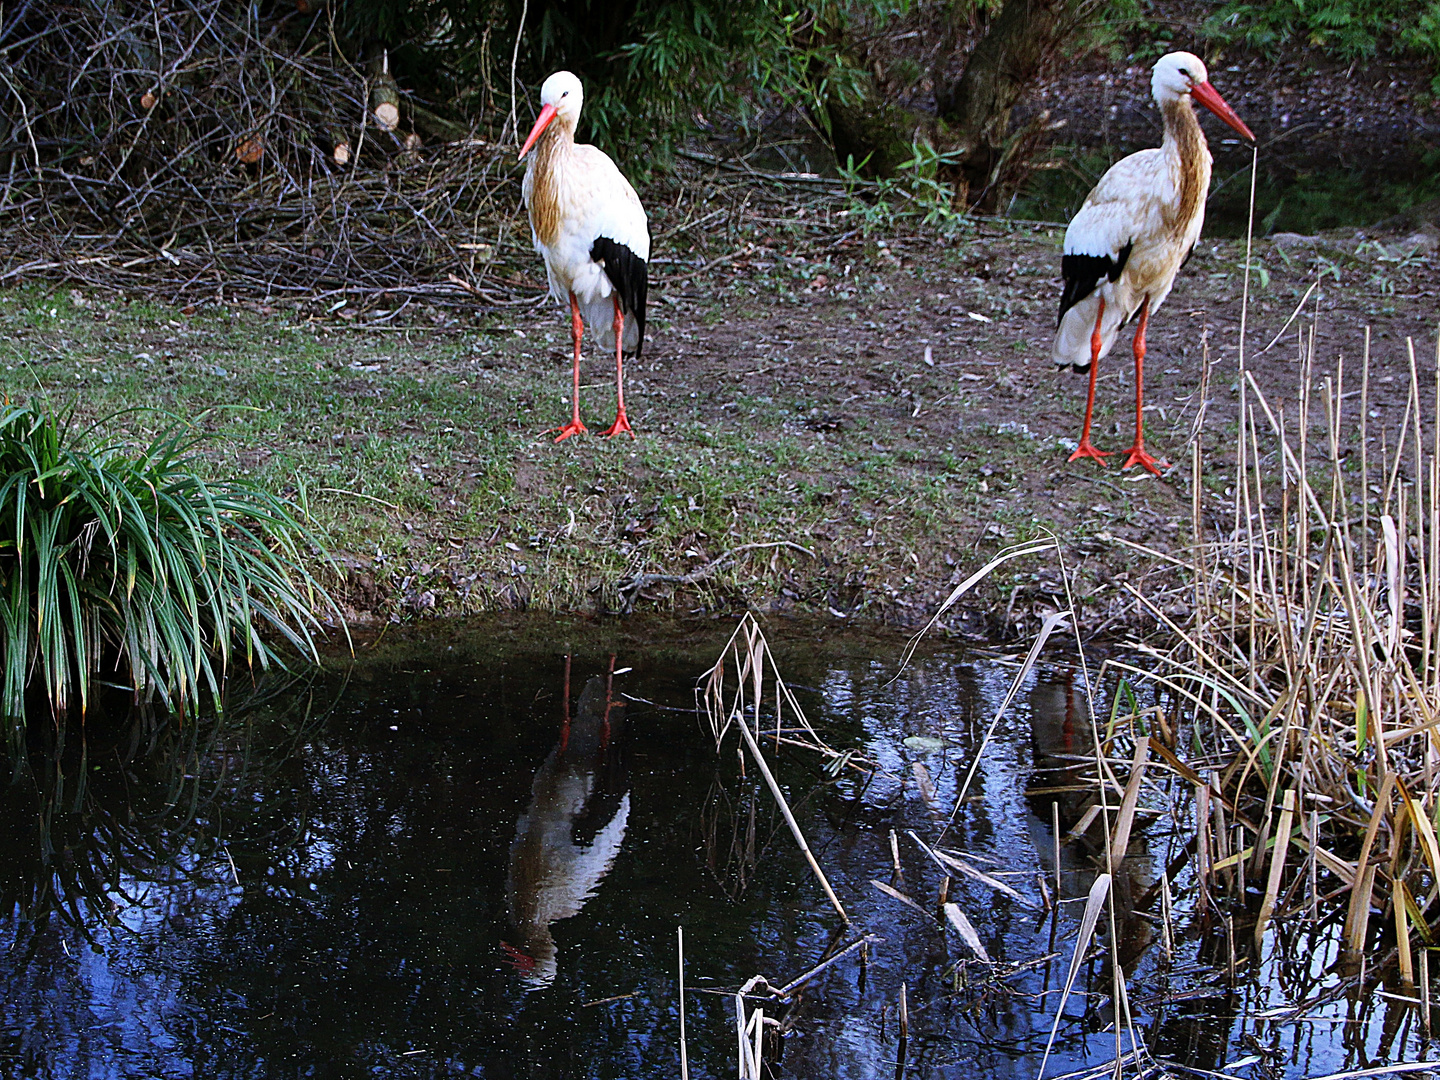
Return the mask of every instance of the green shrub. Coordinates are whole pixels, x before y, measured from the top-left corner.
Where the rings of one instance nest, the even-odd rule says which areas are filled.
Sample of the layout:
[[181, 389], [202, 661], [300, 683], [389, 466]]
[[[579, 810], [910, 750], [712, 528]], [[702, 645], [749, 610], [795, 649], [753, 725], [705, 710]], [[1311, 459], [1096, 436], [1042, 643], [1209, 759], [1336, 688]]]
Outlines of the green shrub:
[[[340, 10], [344, 29], [351, 41], [386, 45], [402, 84], [465, 111], [475, 111], [485, 100], [506, 101], [512, 56], [518, 77], [520, 138], [532, 120], [540, 81], [553, 70], [568, 68], [583, 79], [586, 94], [579, 135], [640, 167], [657, 153], [663, 160], [671, 146], [697, 125], [698, 116], [748, 124], [756, 111], [782, 104], [813, 104], [845, 86], [847, 75], [835, 36], [853, 19], [881, 22], [910, 6], [911, 0], [626, 0], [597, 5], [590, 0], [350, 0]], [[505, 108], [475, 117], [493, 126]]]
[[1206, 33], [1222, 40], [1237, 41], [1266, 51], [1297, 38], [1349, 61], [1372, 56], [1382, 44], [1399, 51], [1410, 51], [1435, 62], [1440, 85], [1440, 0], [1266, 0], [1260, 3], [1230, 0], [1205, 21]]
[[0, 705], [14, 746], [23, 734], [27, 708], [46, 706], [57, 719], [90, 706], [97, 683], [120, 684], [142, 702], [158, 701], [171, 711], [194, 712], [204, 692], [218, 700], [219, 681], [236, 659], [265, 668], [279, 658], [266, 630], [316, 659], [312, 630], [320, 628], [314, 610], [334, 604], [304, 565], [314, 539], [291, 515], [287, 501], [244, 482], [206, 482], [189, 453], [196, 441], [177, 422], [137, 454], [117, 445], [91, 450], [49, 411], [33, 405], [0, 410]]

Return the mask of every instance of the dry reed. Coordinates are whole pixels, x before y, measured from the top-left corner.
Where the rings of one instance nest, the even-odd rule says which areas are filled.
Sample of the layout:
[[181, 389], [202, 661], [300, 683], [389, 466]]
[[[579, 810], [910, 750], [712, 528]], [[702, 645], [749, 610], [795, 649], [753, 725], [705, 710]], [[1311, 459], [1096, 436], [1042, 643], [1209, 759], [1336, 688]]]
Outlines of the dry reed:
[[[1258, 955], [1272, 920], [1315, 908], [1317, 883], [1303, 896], [1304, 879], [1330, 877], [1328, 898], [1346, 905], [1343, 948], [1358, 959], [1371, 941], [1375, 914], [1396, 933], [1398, 974], [1413, 983], [1411, 933], [1431, 941], [1428, 917], [1440, 891], [1440, 848], [1435, 839], [1440, 728], [1440, 389], [1427, 407], [1413, 342], [1407, 342], [1408, 398], [1398, 430], [1373, 430], [1368, 413], [1369, 335], [1360, 369], [1357, 409], [1343, 363], [1324, 376], [1315, 370], [1313, 330], [1300, 336], [1298, 393], [1290, 402], [1271, 401], [1243, 369], [1233, 477], [1224, 514], [1194, 524], [1200, 540], [1191, 554], [1193, 615], [1186, 626], [1147, 605], [1175, 643], [1169, 648], [1140, 645], [1143, 663], [1115, 662], [1110, 666], [1128, 678], [1149, 678], [1192, 721], [1186, 735], [1194, 752], [1182, 774], [1196, 782], [1199, 871], [1206, 899], [1247, 879], [1265, 884], [1253, 933]], [[1292, 846], [1307, 857], [1286, 862]], [[1195, 476], [1203, 475], [1197, 442]]]

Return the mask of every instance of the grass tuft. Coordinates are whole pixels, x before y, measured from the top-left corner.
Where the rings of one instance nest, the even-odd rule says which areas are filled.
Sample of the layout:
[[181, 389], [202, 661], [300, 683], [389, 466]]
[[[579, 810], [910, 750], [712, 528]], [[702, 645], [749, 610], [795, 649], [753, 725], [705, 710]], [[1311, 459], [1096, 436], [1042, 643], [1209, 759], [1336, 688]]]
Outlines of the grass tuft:
[[244, 481], [208, 481], [196, 470], [195, 437], [178, 421], [158, 434], [138, 455], [120, 444], [91, 449], [86, 436], [42, 407], [27, 404], [0, 411], [0, 631], [4, 648], [0, 674], [0, 704], [13, 746], [24, 735], [27, 707], [46, 706], [56, 719], [91, 708], [97, 684], [114, 683], [131, 692], [136, 702], [158, 702], [171, 711], [193, 712], [207, 691], [218, 704], [220, 680], [235, 662], [265, 668], [279, 661], [275, 637], [315, 659], [316, 608], [335, 606], [306, 566], [318, 545], [283, 499]]

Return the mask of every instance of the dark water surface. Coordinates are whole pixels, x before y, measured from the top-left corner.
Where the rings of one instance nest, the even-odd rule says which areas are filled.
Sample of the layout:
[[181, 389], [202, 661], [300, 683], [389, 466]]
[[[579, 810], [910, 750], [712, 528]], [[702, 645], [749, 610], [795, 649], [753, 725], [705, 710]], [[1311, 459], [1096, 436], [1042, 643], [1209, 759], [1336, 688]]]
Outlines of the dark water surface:
[[[944, 845], [1020, 893], [1023, 903], [974, 878], [956, 877], [949, 890], [998, 964], [998, 978], [931, 916], [943, 876], [905, 833], [934, 838], [954, 803], [958, 780], [1017, 670], [1014, 658], [931, 652], [892, 682], [903, 641], [818, 627], [772, 626], [779, 663], [822, 736], [881, 765], [829, 774], [813, 751], [767, 748], [801, 826], [854, 923], [848, 929], [826, 902], [753, 766], [742, 772], [733, 732], [720, 751], [694, 709], [695, 680], [717, 657], [730, 627], [533, 622], [427, 627], [421, 636], [383, 642], [352, 668], [308, 683], [262, 688], [215, 725], [114, 735], [71, 736], [59, 771], [38, 766], [6, 790], [0, 849], [0, 1077], [678, 1077], [677, 925], [685, 927], [689, 1075], [736, 1076], [735, 988], [757, 973], [780, 986], [867, 932], [880, 938], [764, 1011], [784, 1026], [764, 1051], [774, 1076], [850, 1078], [897, 1075], [899, 990], [906, 983], [910, 1035], [901, 1076], [1035, 1077], [1084, 904], [1066, 903], [1057, 922], [1042, 912], [1038, 872], [1054, 886], [1052, 801], [1066, 830], [1082, 813], [1084, 793], [1065, 790], [1089, 745], [1080, 676], [1063, 647], [1025, 686], [999, 728]], [[1151, 885], [1189, 837], [1168, 815], [1160, 773], [1147, 826], [1117, 883], [1119, 952], [1130, 973], [1137, 1033], [1156, 1054], [1241, 1077], [1307, 1076], [1420, 1052], [1408, 1009], [1376, 994], [1350, 1001], [1326, 968], [1334, 926], [1267, 940], [1287, 958], [1259, 985], [1228, 974], [1225, 929], [1193, 919], [1194, 881], [1187, 867], [1175, 879], [1175, 957], [1168, 962]], [[1103, 1063], [1115, 1055], [1105, 960], [1083, 965], [1046, 1075]], [[1065, 899], [1083, 898], [1096, 874], [1083, 842], [1065, 847], [1060, 882]], [[917, 899], [915, 911], [870, 884], [875, 879]], [[904, 877], [893, 877], [890, 831], [895, 830]]]
[[[1290, 232], [1308, 235], [1336, 228], [1366, 228], [1393, 221], [1399, 228], [1413, 230], [1416, 223], [1400, 223], [1406, 212], [1440, 198], [1440, 150], [1429, 140], [1418, 138], [1411, 144], [1385, 147], [1382, 154], [1363, 144], [1327, 143], [1322, 150], [1268, 144], [1258, 157], [1255, 191], [1254, 235]], [[1157, 129], [1154, 142], [1082, 148], [1062, 148], [1056, 153], [1063, 166], [1035, 174], [1007, 210], [1016, 218], [1068, 222], [1107, 168], [1128, 154], [1160, 143]], [[1210, 146], [1216, 157], [1211, 189], [1207, 202], [1204, 236], [1243, 239], [1249, 223], [1251, 151], [1235, 139], [1218, 139]]]

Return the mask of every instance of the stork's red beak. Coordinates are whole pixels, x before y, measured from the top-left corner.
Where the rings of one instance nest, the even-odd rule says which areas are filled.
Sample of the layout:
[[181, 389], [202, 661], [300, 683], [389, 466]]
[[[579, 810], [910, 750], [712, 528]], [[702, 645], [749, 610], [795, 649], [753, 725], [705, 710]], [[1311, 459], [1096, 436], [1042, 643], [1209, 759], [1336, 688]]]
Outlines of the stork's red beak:
[[1247, 140], [1254, 143], [1255, 137], [1248, 127], [1223, 99], [1210, 82], [1206, 81], [1194, 85], [1191, 92], [1193, 99], [1208, 109]]
[[519, 159], [523, 159], [546, 128], [554, 119], [557, 114], [555, 104], [545, 104], [540, 112], [519, 154]]

